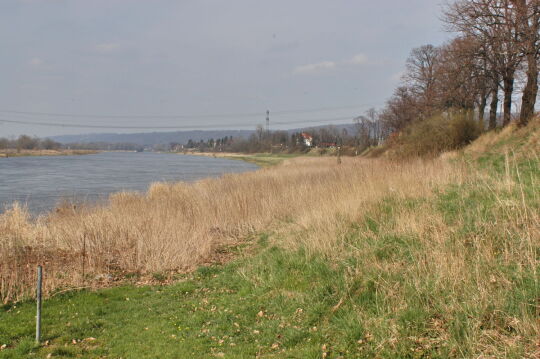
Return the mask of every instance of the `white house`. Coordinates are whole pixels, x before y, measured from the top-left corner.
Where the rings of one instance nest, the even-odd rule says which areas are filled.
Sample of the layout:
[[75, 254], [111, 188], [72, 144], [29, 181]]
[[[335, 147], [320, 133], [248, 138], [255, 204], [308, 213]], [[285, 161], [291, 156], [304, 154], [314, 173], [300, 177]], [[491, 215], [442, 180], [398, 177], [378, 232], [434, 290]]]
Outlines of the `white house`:
[[301, 134], [304, 144], [308, 147], [312, 147], [313, 143], [313, 137], [307, 133], [303, 132]]

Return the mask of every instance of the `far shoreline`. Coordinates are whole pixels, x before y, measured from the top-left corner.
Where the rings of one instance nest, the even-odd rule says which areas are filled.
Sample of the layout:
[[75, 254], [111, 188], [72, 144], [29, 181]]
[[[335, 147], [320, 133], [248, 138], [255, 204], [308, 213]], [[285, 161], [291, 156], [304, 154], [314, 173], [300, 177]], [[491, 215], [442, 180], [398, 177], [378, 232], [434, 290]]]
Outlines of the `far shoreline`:
[[185, 152], [176, 152], [176, 154], [190, 155], [197, 156], [219, 158], [234, 160], [240, 160], [245, 162], [254, 164], [262, 168], [276, 165], [287, 159], [302, 156], [306, 154], [293, 153], [295, 154], [285, 154], [281, 153], [277, 154], [265, 153], [257, 153], [249, 154], [230, 152], [199, 152], [187, 151]]
[[64, 156], [83, 155], [96, 154], [102, 152], [97, 150], [23, 150], [19, 151], [10, 149], [8, 150], [0, 150], [0, 158], [23, 157], [30, 157], [53, 156]]

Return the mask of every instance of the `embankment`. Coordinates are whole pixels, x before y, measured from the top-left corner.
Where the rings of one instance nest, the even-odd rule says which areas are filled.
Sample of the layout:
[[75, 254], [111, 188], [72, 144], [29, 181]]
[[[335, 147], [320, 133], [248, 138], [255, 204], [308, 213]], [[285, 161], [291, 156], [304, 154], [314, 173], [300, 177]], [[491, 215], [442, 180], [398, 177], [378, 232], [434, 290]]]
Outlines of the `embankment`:
[[[16, 208], [0, 217], [0, 288], [4, 302], [31, 296], [35, 264], [44, 261], [49, 275], [46, 289], [49, 294], [62, 287], [91, 286], [93, 282], [157, 272], [163, 279], [173, 272], [186, 272], [230, 254], [226, 247], [246, 243], [259, 234], [258, 255], [251, 253], [224, 269], [217, 267], [203, 268], [198, 275], [167, 290], [130, 288], [92, 295], [93, 301], [109, 308], [101, 299], [111, 300], [110, 318], [118, 318], [118, 311], [136, 310], [139, 316], [119, 326], [101, 315], [89, 313], [72, 332], [82, 336], [98, 336], [99, 350], [126, 356], [137, 345], [108, 339], [106, 333], [122, 332], [125, 324], [130, 334], [150, 341], [148, 358], [163, 355], [177, 338], [179, 350], [189, 353], [241, 357], [263, 354], [269, 357], [316, 357], [332, 355], [346, 357], [535, 358], [540, 331], [538, 299], [540, 295], [540, 195], [539, 133], [538, 120], [525, 129], [486, 134], [466, 150], [429, 161], [418, 159], [405, 162], [343, 157], [340, 165], [335, 158], [294, 158], [256, 172], [200, 181], [192, 184], [154, 184], [145, 196], [121, 192], [111, 197], [111, 204], [104, 207], [63, 209], [32, 222], [22, 208]], [[62, 299], [58, 299], [58, 332], [65, 330]], [[157, 335], [146, 335], [144, 319], [151, 315]], [[21, 336], [7, 338], [10, 348], [17, 348]], [[16, 312], [4, 314], [8, 324], [17, 322]], [[102, 323], [104, 329], [93, 329], [88, 318]], [[75, 341], [74, 346], [82, 353], [89, 348]], [[31, 305], [20, 310], [31, 320]], [[72, 345], [65, 337], [56, 345]], [[73, 308], [74, 321], [81, 309]], [[75, 300], [85, 302], [84, 292]], [[131, 303], [127, 293], [139, 299]]]

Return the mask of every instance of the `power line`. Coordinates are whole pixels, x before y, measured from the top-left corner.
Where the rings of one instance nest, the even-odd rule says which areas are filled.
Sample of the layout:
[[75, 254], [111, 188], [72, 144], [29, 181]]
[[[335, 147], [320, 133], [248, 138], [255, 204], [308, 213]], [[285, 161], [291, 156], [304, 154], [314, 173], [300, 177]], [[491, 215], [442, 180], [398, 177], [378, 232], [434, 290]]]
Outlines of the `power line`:
[[[60, 117], [98, 118], [107, 119], [181, 119], [212, 118], [222, 118], [255, 117], [265, 113], [264, 112], [242, 113], [215, 114], [193, 115], [160, 115], [156, 114], [146, 115], [122, 115], [100, 114], [83, 114], [61, 113], [37, 112], [13, 110], [0, 110], [0, 113], [9, 114], [33, 116]], [[325, 107], [313, 109], [284, 110], [280, 111], [273, 111], [273, 115], [281, 115], [305, 113], [323, 112], [349, 109], [362, 108], [375, 105], [372, 103], [368, 103], [366, 104], [362, 104], [349, 106], [329, 107]]]
[[[81, 128], [108, 129], [142, 129], [146, 130], [159, 129], [194, 129], [192, 130], [207, 128], [237, 127], [254, 125], [249, 123], [219, 124], [193, 125], [169, 126], [128, 126], [106, 125], [90, 125], [70, 124], [51, 122], [19, 121], [21, 120], [8, 120], [0, 118], [0, 123], [9, 123], [25, 125], [32, 125], [50, 127]], [[280, 124], [284, 125], [289, 124], [314, 123], [329, 122], [350, 120], [351, 122], [354, 118], [354, 116], [348, 116], [346, 117], [302, 120], [274, 122], [276, 124]]]

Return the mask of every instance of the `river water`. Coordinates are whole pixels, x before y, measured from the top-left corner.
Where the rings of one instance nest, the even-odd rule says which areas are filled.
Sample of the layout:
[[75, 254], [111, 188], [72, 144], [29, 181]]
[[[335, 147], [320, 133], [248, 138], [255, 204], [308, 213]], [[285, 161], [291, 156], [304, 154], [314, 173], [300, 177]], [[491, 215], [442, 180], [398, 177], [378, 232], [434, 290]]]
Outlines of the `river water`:
[[208, 177], [217, 177], [223, 174], [243, 172], [257, 169], [256, 165], [240, 161], [208, 157], [145, 152], [141, 153], [119, 152], [105, 152], [92, 155], [65, 156], [23, 157], [0, 158], [0, 213], [17, 201], [28, 206], [31, 213], [38, 214], [51, 209], [61, 202], [67, 200], [76, 202], [85, 201], [105, 201], [110, 193], [125, 190], [145, 192], [153, 181], [192, 181]]

